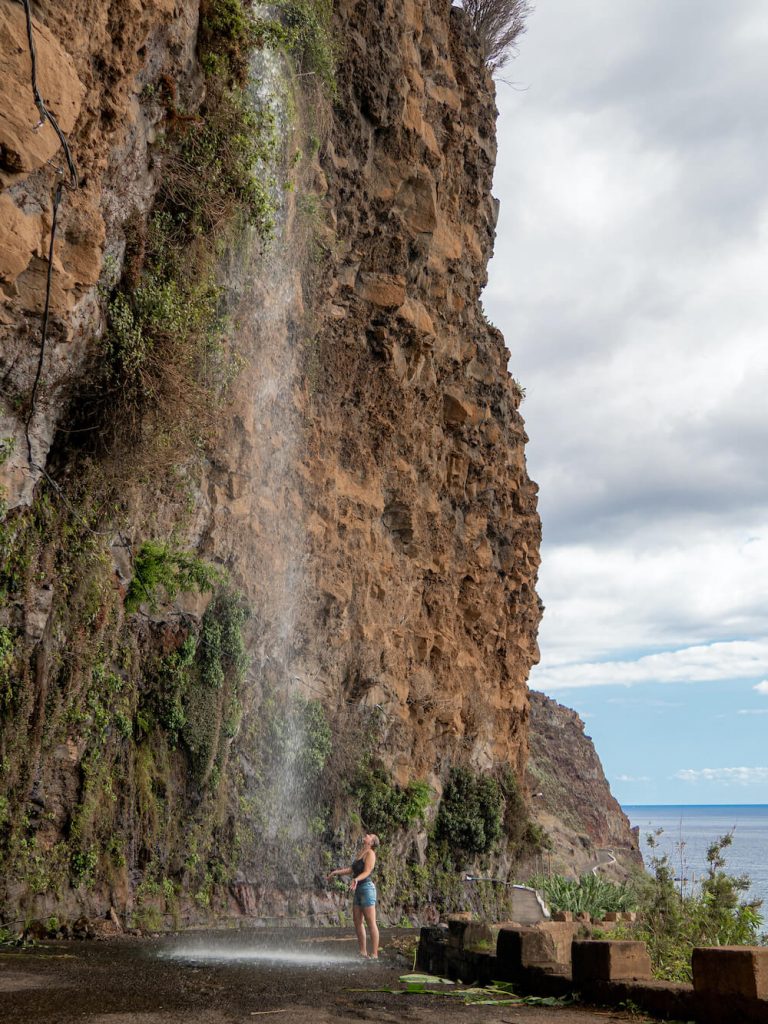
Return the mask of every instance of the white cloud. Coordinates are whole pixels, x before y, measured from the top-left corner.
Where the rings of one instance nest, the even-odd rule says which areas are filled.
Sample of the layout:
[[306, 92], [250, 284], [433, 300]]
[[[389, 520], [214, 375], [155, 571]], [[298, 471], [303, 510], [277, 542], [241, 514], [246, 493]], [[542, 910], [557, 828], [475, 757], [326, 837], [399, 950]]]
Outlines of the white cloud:
[[730, 785], [734, 784], [743, 786], [768, 782], [768, 767], [734, 767], [726, 768], [681, 769], [673, 776], [681, 781], [693, 783], [703, 782]]
[[[684, 510], [678, 514], [667, 505], [645, 529], [644, 535], [624, 535], [619, 541], [609, 537], [582, 542], [544, 545], [539, 589], [547, 610], [541, 628], [542, 668], [565, 661], [592, 660], [633, 648], [671, 648], [722, 640], [749, 639], [763, 634], [768, 615], [768, 592], [763, 583], [768, 574], [768, 528], [726, 525], [702, 528], [689, 520]], [[623, 514], [614, 495], [612, 509], [619, 520]], [[606, 496], [606, 515], [611, 516], [609, 500]], [[765, 675], [764, 667], [754, 674]], [[548, 522], [544, 516], [545, 538]], [[638, 475], [647, 471], [636, 467]]]
[[666, 683], [724, 681], [753, 678], [763, 673], [768, 662], [768, 637], [755, 641], [736, 641], [693, 646], [684, 649], [643, 656], [635, 660], [618, 660], [560, 665], [537, 670], [531, 679], [537, 687], [550, 691], [578, 687], [621, 685], [629, 686], [649, 682]]
[[[511, 73], [521, 90], [499, 87], [499, 157], [495, 188], [501, 203], [496, 252], [484, 298], [490, 317], [504, 330], [512, 355], [510, 368], [529, 391], [525, 405], [530, 473], [539, 483], [544, 536], [539, 592], [546, 606], [540, 637], [542, 663], [532, 674], [531, 684], [542, 689], [624, 682], [764, 679], [757, 692], [768, 694], [765, 622], [768, 618], [768, 478], [763, 471], [768, 432], [764, 398], [768, 385], [768, 301], [762, 269], [768, 261], [768, 123], [762, 114], [768, 99], [762, 42], [768, 21], [762, 0], [725, 5], [706, 0], [707, 17], [697, 17], [691, 4], [609, 5], [603, 0], [550, 0], [535, 10]], [[762, 653], [752, 657], [735, 643], [761, 644]]]
[[737, 713], [744, 716], [757, 716], [768, 715], [768, 709], [739, 709]]
[[762, 681], [752, 688], [759, 693], [764, 694], [768, 694], [768, 679]]
[[622, 774], [618, 776], [616, 781], [627, 783], [642, 783], [651, 781], [649, 776], [634, 776]]

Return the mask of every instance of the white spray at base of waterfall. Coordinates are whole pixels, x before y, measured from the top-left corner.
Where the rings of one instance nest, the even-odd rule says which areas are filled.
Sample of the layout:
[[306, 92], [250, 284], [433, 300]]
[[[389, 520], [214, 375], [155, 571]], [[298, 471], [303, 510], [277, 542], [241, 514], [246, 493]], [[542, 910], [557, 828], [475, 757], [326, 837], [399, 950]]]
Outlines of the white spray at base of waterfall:
[[162, 959], [187, 962], [191, 964], [202, 963], [263, 963], [278, 966], [320, 968], [339, 965], [350, 965], [359, 961], [359, 957], [351, 953], [326, 953], [321, 950], [313, 951], [299, 951], [289, 948], [272, 947], [262, 948], [247, 946], [236, 946], [229, 948], [213, 945], [198, 947], [185, 945], [169, 950], [163, 951], [159, 954]]

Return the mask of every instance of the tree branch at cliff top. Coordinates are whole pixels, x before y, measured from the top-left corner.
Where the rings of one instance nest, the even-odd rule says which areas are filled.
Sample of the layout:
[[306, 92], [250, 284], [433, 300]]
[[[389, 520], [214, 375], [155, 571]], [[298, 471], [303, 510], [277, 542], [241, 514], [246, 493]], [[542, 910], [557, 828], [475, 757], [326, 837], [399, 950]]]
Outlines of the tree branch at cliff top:
[[468, 15], [479, 37], [484, 58], [490, 70], [494, 72], [506, 66], [513, 56], [517, 39], [525, 30], [525, 22], [532, 9], [532, 4], [527, 0], [463, 0], [462, 6]]

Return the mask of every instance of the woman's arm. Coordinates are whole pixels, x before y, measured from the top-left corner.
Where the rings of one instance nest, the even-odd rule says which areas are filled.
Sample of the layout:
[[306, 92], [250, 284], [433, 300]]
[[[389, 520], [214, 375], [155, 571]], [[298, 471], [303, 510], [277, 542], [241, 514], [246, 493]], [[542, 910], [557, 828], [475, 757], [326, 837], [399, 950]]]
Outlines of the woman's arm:
[[347, 875], [352, 874], [352, 870], [349, 866], [331, 871], [326, 877], [328, 879], [341, 875]]

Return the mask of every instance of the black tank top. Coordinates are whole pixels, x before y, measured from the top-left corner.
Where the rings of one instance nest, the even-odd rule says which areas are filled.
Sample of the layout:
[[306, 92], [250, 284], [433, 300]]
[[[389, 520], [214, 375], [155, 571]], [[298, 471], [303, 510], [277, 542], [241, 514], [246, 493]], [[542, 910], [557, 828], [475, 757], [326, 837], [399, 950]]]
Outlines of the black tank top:
[[[352, 865], [352, 875], [354, 879], [365, 870], [365, 862], [363, 858], [359, 858], [354, 861]], [[362, 882], [372, 881], [372, 880], [369, 874]], [[375, 870], [375, 863], [374, 868]]]

